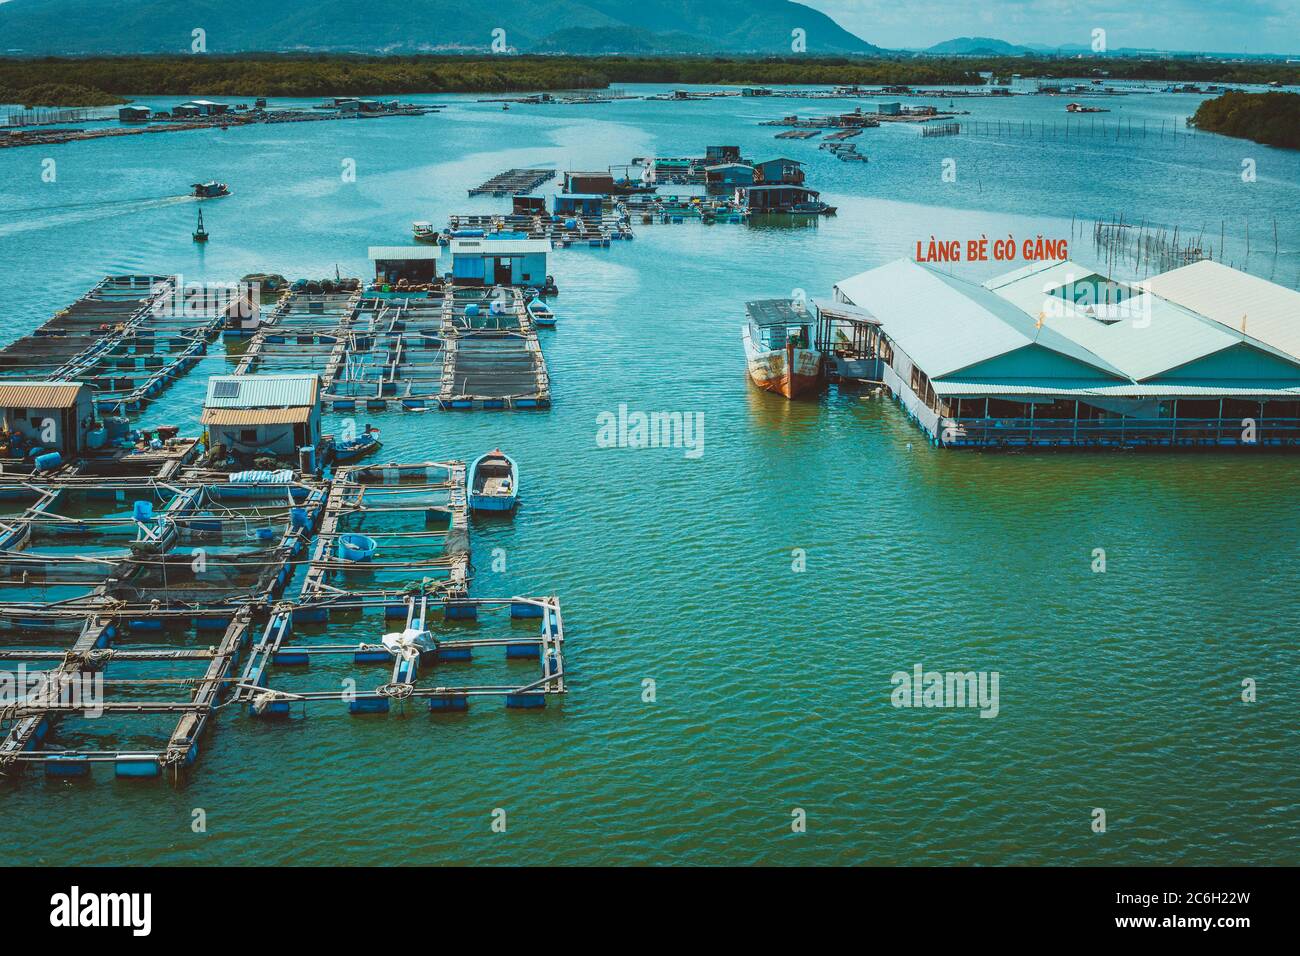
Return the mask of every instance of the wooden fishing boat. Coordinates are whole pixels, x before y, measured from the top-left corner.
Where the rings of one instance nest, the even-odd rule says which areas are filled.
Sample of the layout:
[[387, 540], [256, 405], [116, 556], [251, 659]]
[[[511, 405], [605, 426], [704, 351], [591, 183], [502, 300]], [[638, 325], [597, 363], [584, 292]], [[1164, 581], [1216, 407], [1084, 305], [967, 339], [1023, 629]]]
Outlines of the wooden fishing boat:
[[354, 461], [382, 447], [378, 429], [369, 429], [349, 441], [335, 442], [335, 461], [344, 462]]
[[515, 462], [498, 448], [475, 459], [471, 465], [468, 477], [470, 491], [469, 504], [471, 511], [510, 511], [516, 506], [518, 497], [518, 476]]
[[539, 295], [530, 300], [527, 304], [527, 308], [536, 326], [540, 328], [553, 328], [557, 325], [554, 313]]
[[835, 215], [837, 211], [837, 207], [831, 206], [819, 200], [809, 201], [810, 202], [797, 203], [792, 206], [790, 210], [791, 214], [796, 215]]
[[825, 378], [821, 354], [810, 347], [811, 315], [791, 300], [755, 300], [746, 304], [748, 321], [741, 331], [749, 377], [758, 387], [792, 399], [817, 391], [824, 384]]

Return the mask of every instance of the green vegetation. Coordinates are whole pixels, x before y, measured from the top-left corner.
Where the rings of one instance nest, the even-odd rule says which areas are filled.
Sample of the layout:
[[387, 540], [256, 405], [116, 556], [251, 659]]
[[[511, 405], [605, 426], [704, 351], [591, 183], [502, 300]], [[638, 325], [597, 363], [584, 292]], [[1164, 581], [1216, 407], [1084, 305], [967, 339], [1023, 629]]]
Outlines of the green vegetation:
[[238, 56], [143, 56], [82, 58], [0, 59], [0, 89], [25, 92], [55, 85], [69, 90], [58, 94], [61, 105], [71, 96], [87, 96], [73, 105], [95, 105], [135, 94], [311, 97], [315, 96], [552, 90], [598, 88], [624, 83], [771, 85], [964, 85], [980, 83], [979, 71], [1055, 78], [1085, 76], [1196, 82], [1265, 82], [1300, 83], [1299, 67], [1276, 62], [1228, 63], [1188, 60], [885, 57], [559, 56], [432, 55], [395, 57], [334, 55], [251, 54]]
[[84, 86], [61, 83], [42, 83], [36, 85], [12, 89], [0, 84], [0, 103], [11, 103], [32, 107], [107, 106], [128, 102], [120, 96]]
[[976, 71], [992, 72], [1001, 77], [1014, 73], [1022, 76], [1056, 79], [1091, 77], [1106, 80], [1150, 80], [1174, 83], [1263, 83], [1300, 84], [1300, 66], [1275, 60], [1239, 61], [1220, 61], [1188, 58], [1152, 59], [1125, 57], [1106, 58], [1028, 57], [967, 57], [957, 61]]
[[449, 56], [379, 57], [328, 55], [257, 55], [237, 56], [159, 56], [24, 60], [0, 59], [0, 86], [18, 89], [53, 82], [82, 85], [105, 93], [171, 95], [308, 96], [459, 92], [492, 92], [605, 88], [612, 83], [741, 84], [976, 83], [980, 80], [965, 64], [954, 61], [839, 58], [754, 58], [697, 57]]
[[1248, 139], [1268, 145], [1300, 149], [1300, 94], [1278, 92], [1260, 93], [1228, 92], [1217, 98], [1203, 102], [1189, 122], [1202, 130]]

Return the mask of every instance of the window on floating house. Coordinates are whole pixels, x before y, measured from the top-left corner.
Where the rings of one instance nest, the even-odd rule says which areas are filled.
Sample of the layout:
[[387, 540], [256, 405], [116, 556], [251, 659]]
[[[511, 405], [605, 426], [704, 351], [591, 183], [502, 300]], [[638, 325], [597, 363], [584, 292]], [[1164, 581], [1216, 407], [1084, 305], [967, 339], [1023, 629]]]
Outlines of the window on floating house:
[[258, 431], [255, 429], [242, 429], [240, 433], [240, 437], [239, 441], [244, 444], [253, 444], [257, 442], [258, 438]]

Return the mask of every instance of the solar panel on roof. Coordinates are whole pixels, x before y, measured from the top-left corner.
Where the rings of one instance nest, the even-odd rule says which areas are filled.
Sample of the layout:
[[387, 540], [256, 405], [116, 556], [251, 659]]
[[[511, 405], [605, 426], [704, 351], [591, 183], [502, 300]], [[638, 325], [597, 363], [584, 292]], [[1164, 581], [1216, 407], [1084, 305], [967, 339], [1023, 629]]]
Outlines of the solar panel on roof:
[[222, 399], [237, 398], [240, 392], [240, 382], [236, 381], [223, 380], [215, 382], [213, 388], [213, 397]]

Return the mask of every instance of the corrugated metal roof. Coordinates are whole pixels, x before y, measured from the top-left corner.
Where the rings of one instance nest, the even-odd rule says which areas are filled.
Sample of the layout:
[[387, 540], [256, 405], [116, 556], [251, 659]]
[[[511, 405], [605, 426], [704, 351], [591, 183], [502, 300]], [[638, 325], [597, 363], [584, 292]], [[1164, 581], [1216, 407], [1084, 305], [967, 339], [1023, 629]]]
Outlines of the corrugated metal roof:
[[814, 317], [805, 309], [796, 308], [794, 302], [788, 299], [768, 299], [746, 302], [747, 316], [759, 327], [773, 327], [811, 323]]
[[0, 382], [0, 408], [36, 408], [40, 409], [55, 408], [72, 408], [75, 404], [79, 393], [85, 386], [81, 383], [41, 382]]
[[1295, 357], [1300, 357], [1300, 293], [1210, 260], [1203, 260], [1148, 279], [1142, 285], [1156, 295], [1169, 300], [1236, 331], [1244, 331], [1252, 337]]
[[[1096, 354], [1137, 382], [1154, 377], [1241, 343], [1278, 355], [1276, 350], [1252, 338], [1233, 331], [1169, 300], [1140, 291], [1117, 303], [1080, 301], [1052, 294], [1052, 290], [1075, 283], [1098, 279], [1109, 284], [1112, 280], [1077, 263], [1066, 261], [1035, 265], [989, 280], [984, 285], [1048, 327]], [[1133, 292], [1135, 287], [1126, 283], [1114, 283], [1123, 292]]]
[[[369, 247], [368, 258], [372, 260], [435, 260], [441, 257], [441, 247], [436, 245], [421, 245], [419, 246], [381, 246]], [[416, 223], [415, 225], [428, 225]]]
[[213, 376], [209, 378], [207, 397], [204, 404], [207, 409], [222, 408], [233, 409], [280, 408], [316, 405], [319, 385], [319, 376], [313, 375], [279, 375]]
[[207, 426], [249, 426], [304, 423], [310, 420], [311, 408], [303, 406], [288, 408], [243, 409], [227, 408], [205, 408], [201, 417], [201, 424]]
[[1015, 395], [1027, 395], [1072, 398], [1100, 397], [1173, 398], [1207, 397], [1212, 398], [1247, 397], [1293, 400], [1300, 399], [1300, 388], [1283, 382], [1260, 382], [1245, 386], [1221, 383], [1172, 384], [1167, 382], [1152, 384], [1128, 383], [1110, 383], [1100, 380], [1058, 380], [1049, 384], [1041, 383], [1030, 384], [1001, 381], [965, 381], [941, 380], [931, 382], [937, 395], [948, 397], [965, 397]]
[[837, 318], [846, 319], [854, 322], [878, 326], [882, 323], [867, 310], [852, 305], [814, 297], [813, 304], [816, 312], [829, 318]]
[[931, 378], [943, 377], [1004, 354], [1035, 344], [1069, 357], [1114, 378], [1127, 378], [1118, 367], [1044, 324], [1040, 329], [1035, 319], [1000, 296], [979, 285], [961, 280], [909, 260], [901, 259], [842, 281], [835, 287], [852, 304], [865, 309], [879, 319], [887, 335]]
[[524, 255], [550, 252], [551, 248], [550, 240], [480, 239], [464, 239], [458, 238], [451, 241], [451, 248], [453, 255], [463, 254], [476, 255]]

